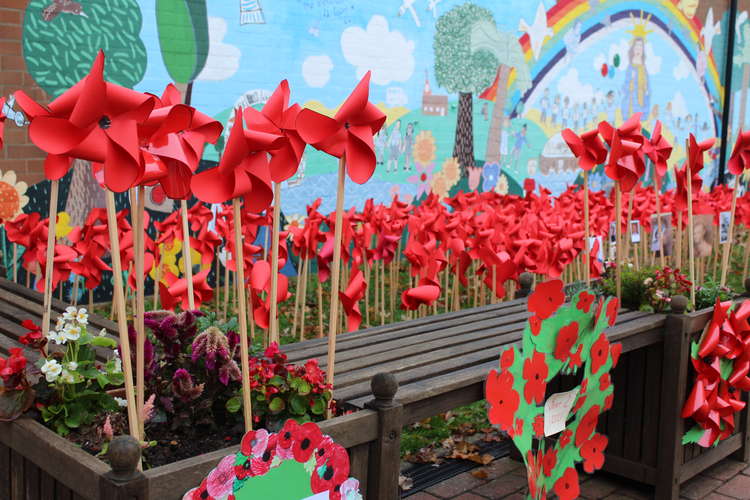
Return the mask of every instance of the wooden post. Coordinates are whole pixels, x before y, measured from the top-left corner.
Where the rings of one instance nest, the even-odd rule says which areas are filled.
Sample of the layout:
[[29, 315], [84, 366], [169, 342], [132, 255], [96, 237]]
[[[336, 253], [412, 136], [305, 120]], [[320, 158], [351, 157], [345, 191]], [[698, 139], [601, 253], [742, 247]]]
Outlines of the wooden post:
[[126, 396], [129, 430], [131, 435], [140, 441], [139, 422], [134, 391], [131, 356], [123, 284], [119, 242], [114, 193], [106, 189], [106, 204], [108, 223], [108, 229], [110, 241], [110, 249], [114, 282], [114, 303], [116, 310], [122, 366]]
[[242, 238], [240, 202], [239, 198], [233, 198], [234, 229], [236, 274], [236, 295], [238, 302], [239, 309], [238, 316], [239, 325], [242, 381], [243, 411], [244, 423], [246, 432], [252, 430], [252, 420], [251, 391], [248, 368], [249, 370], [249, 356], [247, 319], [245, 291], [244, 272], [243, 243]]
[[42, 324], [42, 331], [45, 338], [48, 334], [50, 329], [52, 294], [52, 286], [54, 249], [56, 240], [56, 225], [59, 185], [59, 180], [52, 180], [51, 185], [49, 210], [47, 248], [46, 253], [46, 265], [44, 277], [44, 306]]
[[328, 346], [327, 357], [327, 384], [333, 384], [334, 380], [335, 359], [336, 337], [337, 333], [339, 302], [338, 291], [340, 286], [341, 262], [341, 248], [343, 217], [344, 193], [344, 188], [346, 175], [345, 168], [345, 158], [342, 156], [339, 162], [335, 223], [334, 238], [334, 252], [332, 264], [330, 309]]
[[737, 194], [739, 189], [739, 181], [740, 177], [738, 174], [735, 178], [730, 216], [730, 221], [728, 231], [728, 240], [723, 245], [722, 261], [720, 283], [721, 287], [725, 285], [726, 281], [728, 265], [731, 253], [731, 248], [732, 244], [734, 223], [736, 207]]
[[139, 442], [131, 436], [116, 436], [111, 442], [106, 456], [110, 464], [111, 469], [102, 476], [100, 483], [100, 497], [112, 500], [129, 500], [146, 498], [148, 485], [147, 478], [138, 470], [141, 457], [141, 448]]
[[183, 232], [183, 244], [182, 248], [185, 273], [187, 284], [188, 301], [190, 310], [195, 310], [195, 306], [193, 286], [192, 261], [190, 241], [190, 237], [187, 206], [186, 200], [180, 200]]
[[273, 224], [272, 230], [271, 255], [271, 277], [269, 326], [270, 342], [275, 342], [280, 343], [279, 332], [278, 316], [277, 312], [278, 308], [277, 300], [278, 280], [278, 258], [279, 248], [280, 216], [281, 207], [280, 204], [280, 191], [281, 183], [275, 182], [274, 187]]
[[668, 315], [664, 329], [663, 365], [673, 368], [663, 371], [661, 393], [662, 406], [659, 418], [659, 441], [657, 447], [657, 469], [655, 489], [655, 498], [670, 500], [678, 500], [680, 486], [680, 468], [683, 458], [682, 436], [684, 432], [684, 419], [680, 416], [685, 399], [686, 383], [689, 359], [689, 341], [687, 329], [688, 318], [684, 314], [689, 301], [683, 296], [674, 296], [671, 302], [672, 313]]
[[398, 383], [394, 375], [390, 373], [378, 373], [371, 379], [371, 387], [374, 399], [366, 403], [364, 407], [378, 412], [378, 437], [371, 447], [369, 457], [369, 470], [372, 472], [368, 475], [367, 498], [383, 500], [395, 500], [399, 498], [400, 449], [400, 440], [403, 423], [403, 406], [394, 399], [398, 389]]

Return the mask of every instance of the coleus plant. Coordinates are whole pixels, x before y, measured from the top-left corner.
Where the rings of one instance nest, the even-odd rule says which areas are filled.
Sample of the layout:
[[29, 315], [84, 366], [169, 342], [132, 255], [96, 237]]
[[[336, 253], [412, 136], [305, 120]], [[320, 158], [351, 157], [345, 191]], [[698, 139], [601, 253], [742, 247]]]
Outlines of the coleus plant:
[[[612, 407], [613, 389], [610, 373], [619, 359], [621, 344], [610, 344], [603, 330], [615, 323], [619, 305], [616, 298], [599, 298], [587, 291], [580, 291], [566, 304], [562, 280], [553, 280], [538, 285], [528, 300], [528, 311], [532, 314], [523, 332], [521, 348], [511, 347], [503, 352], [500, 359], [500, 370], [491, 370], [486, 385], [486, 396], [489, 406], [489, 421], [508, 433], [523, 457], [527, 470], [530, 498], [541, 499], [553, 491], [563, 500], [579, 497], [579, 483], [576, 463], [582, 461], [584, 470], [590, 473], [602, 467], [604, 462], [603, 452], [608, 442], [606, 436], [596, 432], [598, 416]], [[559, 427], [555, 429], [551, 412], [545, 409], [545, 403], [559, 396], [554, 394], [546, 398], [547, 384], [560, 374], [582, 377], [580, 383], [571, 392], [558, 394], [569, 403], [556, 418]], [[557, 439], [545, 439], [556, 434]]]

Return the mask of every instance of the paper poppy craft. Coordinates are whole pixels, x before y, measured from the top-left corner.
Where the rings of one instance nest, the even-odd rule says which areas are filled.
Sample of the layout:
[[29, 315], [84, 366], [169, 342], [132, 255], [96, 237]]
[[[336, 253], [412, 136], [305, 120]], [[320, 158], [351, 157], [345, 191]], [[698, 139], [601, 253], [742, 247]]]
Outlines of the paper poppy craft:
[[683, 407], [682, 418], [691, 418], [696, 423], [683, 437], [682, 444], [695, 443], [703, 447], [715, 446], [720, 442], [733, 434], [736, 425], [735, 414], [745, 407], [741, 392], [750, 390], [750, 378], [747, 374], [750, 370], [750, 334], [750, 301], [745, 301], [740, 305], [734, 305], [731, 301], [721, 302], [717, 299], [712, 319], [703, 331], [700, 341], [691, 343], [691, 362], [695, 372], [695, 382]]
[[345, 448], [337, 444], [328, 436], [323, 434], [317, 424], [309, 422], [300, 425], [290, 418], [278, 433], [270, 433], [264, 429], [253, 430], [246, 433], [242, 440], [240, 451], [221, 460], [197, 488], [193, 488], [184, 495], [183, 500], [251, 500], [269, 499], [280, 500], [362, 500], [358, 480], [349, 477], [349, 457]]
[[[581, 291], [566, 304], [562, 280], [553, 280], [538, 285], [528, 300], [528, 311], [532, 314], [524, 330], [521, 350], [513, 347], [504, 351], [500, 359], [500, 370], [491, 370], [485, 388], [490, 422], [508, 433], [523, 457], [526, 464], [530, 498], [541, 499], [553, 492], [562, 500], [577, 498], [580, 491], [576, 462], [583, 462], [583, 469], [590, 474], [603, 466], [607, 437], [596, 431], [599, 414], [612, 408], [614, 386], [609, 373], [617, 364], [622, 349], [621, 344], [610, 344], [603, 330], [615, 323], [619, 306], [616, 298], [599, 298], [586, 291]], [[558, 375], [567, 375], [566, 379], [581, 380], [572, 390], [550, 394], [547, 387]], [[554, 442], [547, 438], [556, 437]]]

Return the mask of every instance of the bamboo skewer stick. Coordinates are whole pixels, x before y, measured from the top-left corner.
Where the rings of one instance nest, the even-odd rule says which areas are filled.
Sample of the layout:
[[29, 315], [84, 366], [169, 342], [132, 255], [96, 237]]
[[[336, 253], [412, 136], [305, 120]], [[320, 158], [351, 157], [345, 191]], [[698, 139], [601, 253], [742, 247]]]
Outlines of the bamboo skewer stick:
[[329, 334], [328, 341], [327, 364], [327, 384], [333, 384], [334, 380], [336, 338], [337, 334], [339, 301], [338, 298], [338, 293], [340, 285], [341, 263], [341, 245], [342, 235], [345, 175], [345, 159], [343, 155], [339, 162], [334, 237], [334, 252], [332, 266]]
[[691, 166], [689, 160], [686, 165], [687, 170], [686, 174], [687, 178], [686, 182], [687, 186], [688, 201], [687, 205], [688, 213], [688, 238], [689, 260], [690, 278], [691, 284], [690, 291], [691, 303], [695, 306], [695, 270], [694, 247], [694, 239], [692, 198]]
[[114, 283], [114, 294], [113, 298], [117, 313], [117, 319], [121, 357], [127, 406], [129, 433], [140, 442], [142, 438], [140, 434], [139, 419], [135, 399], [130, 345], [128, 331], [123, 282], [122, 267], [120, 257], [120, 246], [118, 236], [114, 193], [106, 189], [106, 204], [108, 223], [108, 229], [110, 241], [110, 250]]
[[306, 307], [307, 281], [308, 282], [309, 259], [305, 259], [303, 266], [303, 275], [301, 297], [300, 323], [299, 338], [300, 341], [304, 340], [305, 317]]
[[584, 247], [585, 251], [584, 258], [585, 259], [584, 272], [586, 286], [590, 287], [591, 282], [590, 275], [590, 261], [591, 257], [590, 252], [590, 232], [589, 209], [589, 198], [588, 175], [588, 171], [584, 170], [583, 173], [584, 197], [584, 228], [585, 232], [584, 239], [585, 237]]
[[242, 382], [243, 413], [245, 430], [246, 432], [252, 429], [251, 389], [248, 368], [249, 360], [248, 333], [245, 292], [243, 246], [242, 236], [240, 202], [239, 198], [233, 198], [234, 229], [236, 274], [236, 296], [238, 301], [239, 311], [238, 315], [239, 324]]
[[621, 297], [621, 274], [622, 256], [621, 233], [621, 206], [622, 202], [621, 197], [621, 190], [619, 181], [615, 181], [616, 198], [615, 199], [615, 213], [616, 253], [616, 264], [615, 268], [616, 272], [616, 295], [619, 301]]
[[52, 294], [52, 283], [54, 260], [54, 255], [56, 236], [56, 226], [59, 184], [59, 180], [52, 180], [50, 194], [48, 233], [46, 255], [46, 266], [44, 276], [44, 305], [42, 325], [42, 331], [45, 338], [48, 334], [50, 329]]
[[728, 239], [723, 245], [723, 249], [721, 271], [720, 286], [725, 286], [726, 282], [728, 265], [730, 257], [733, 237], [734, 222], [735, 216], [737, 195], [739, 190], [739, 181], [740, 177], [738, 174], [735, 178], [731, 208], [730, 217], [730, 221], [728, 231]]
[[281, 183], [274, 182], [274, 195], [273, 218], [271, 252], [271, 278], [269, 332], [270, 342], [280, 342], [279, 334], [277, 293], [278, 287], [278, 270], [279, 264], [278, 260], [279, 248], [280, 216], [281, 209], [280, 202], [280, 191]]
[[135, 216], [135, 253], [136, 293], [135, 326], [137, 339], [136, 348], [136, 401], [139, 419], [139, 431], [140, 435], [144, 434], [143, 408], [145, 403], [145, 340], [146, 336], [144, 323], [145, 307], [145, 285], [144, 281], [145, 239], [144, 214], [145, 208], [145, 189], [142, 185], [137, 187], [137, 204]]
[[195, 303], [193, 285], [193, 280], [192, 259], [190, 241], [189, 223], [187, 205], [186, 200], [180, 200], [183, 235], [183, 245], [182, 249], [183, 255], [183, 259], [185, 270], [185, 275], [187, 283], [188, 302], [190, 310], [195, 310]]

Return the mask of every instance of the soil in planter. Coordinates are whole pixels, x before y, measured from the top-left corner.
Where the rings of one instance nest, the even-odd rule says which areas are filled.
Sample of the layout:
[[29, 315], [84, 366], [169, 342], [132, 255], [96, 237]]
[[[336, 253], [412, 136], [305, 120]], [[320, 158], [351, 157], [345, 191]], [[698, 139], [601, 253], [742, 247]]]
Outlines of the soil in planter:
[[156, 441], [156, 446], [148, 448], [143, 452], [145, 464], [150, 468], [156, 467], [224, 448], [239, 444], [244, 433], [244, 427], [241, 423], [230, 428], [217, 430], [206, 426], [187, 427], [178, 431], [171, 430], [166, 424], [148, 428], [147, 437], [150, 441]]

